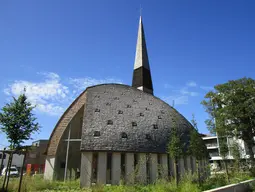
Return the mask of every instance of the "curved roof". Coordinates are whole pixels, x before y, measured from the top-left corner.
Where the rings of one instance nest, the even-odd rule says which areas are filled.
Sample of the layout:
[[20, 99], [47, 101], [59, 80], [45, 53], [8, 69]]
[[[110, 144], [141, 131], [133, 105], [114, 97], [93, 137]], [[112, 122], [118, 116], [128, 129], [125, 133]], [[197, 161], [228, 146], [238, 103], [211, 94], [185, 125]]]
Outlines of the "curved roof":
[[60, 118], [57, 123], [51, 134], [46, 152], [46, 153], [48, 156], [52, 156], [56, 155], [59, 144], [62, 137], [65, 131], [72, 119], [80, 109], [81, 110], [86, 100], [86, 90], [80, 94], [66, 110]]
[[173, 108], [163, 101], [156, 97], [134, 88], [127, 85], [113, 84], [105, 84], [87, 88], [86, 95], [87, 95], [84, 110], [84, 114], [82, 132], [81, 150], [88, 151], [117, 151], [138, 152], [165, 153], [171, 134], [171, 128], [176, 125], [183, 134], [184, 141], [188, 143], [189, 138], [188, 134], [189, 130], [192, 126], [186, 119]]

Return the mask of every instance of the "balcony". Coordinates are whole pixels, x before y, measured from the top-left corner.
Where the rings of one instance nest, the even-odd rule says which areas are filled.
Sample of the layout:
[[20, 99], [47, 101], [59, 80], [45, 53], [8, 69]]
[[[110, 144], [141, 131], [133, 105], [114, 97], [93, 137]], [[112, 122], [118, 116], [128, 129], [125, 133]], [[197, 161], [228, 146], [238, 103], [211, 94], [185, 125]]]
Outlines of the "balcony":
[[211, 144], [206, 144], [207, 149], [214, 149], [218, 148], [218, 144], [217, 143], [213, 143]]
[[217, 152], [213, 152], [215, 153], [209, 153], [209, 154], [211, 158], [214, 157], [218, 157], [219, 155], [219, 153]]

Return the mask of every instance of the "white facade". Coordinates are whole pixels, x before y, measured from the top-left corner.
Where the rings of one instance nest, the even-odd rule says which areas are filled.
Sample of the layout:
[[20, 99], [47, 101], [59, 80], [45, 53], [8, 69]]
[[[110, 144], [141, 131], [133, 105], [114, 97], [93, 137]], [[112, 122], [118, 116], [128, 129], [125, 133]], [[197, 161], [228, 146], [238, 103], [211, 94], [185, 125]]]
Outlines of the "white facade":
[[[205, 136], [207, 137], [202, 137], [206, 146], [210, 156], [211, 166], [212, 169], [217, 169], [218, 167], [217, 161], [218, 162], [223, 159], [222, 158], [220, 155], [219, 141], [217, 136]], [[249, 157], [247, 150], [248, 151], [247, 147], [244, 141], [240, 139], [232, 138], [227, 138], [227, 143], [229, 150], [229, 152], [226, 158], [228, 160], [234, 160], [234, 158], [231, 152], [231, 148], [233, 145], [233, 143], [237, 143], [239, 147], [240, 151], [240, 155], [242, 159], [248, 159]]]

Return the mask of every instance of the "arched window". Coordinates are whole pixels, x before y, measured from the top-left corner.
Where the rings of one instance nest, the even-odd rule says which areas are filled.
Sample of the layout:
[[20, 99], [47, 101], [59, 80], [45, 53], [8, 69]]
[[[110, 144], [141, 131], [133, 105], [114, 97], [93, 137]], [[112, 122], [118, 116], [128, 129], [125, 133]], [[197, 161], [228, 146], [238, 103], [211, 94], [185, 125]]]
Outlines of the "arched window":
[[128, 136], [127, 135], [124, 131], [123, 133], [122, 131], [121, 136], [123, 139], [127, 139]]
[[100, 131], [94, 131], [94, 137], [99, 137], [100, 135]]
[[113, 125], [113, 121], [112, 120], [108, 120], [107, 123], [107, 125]]

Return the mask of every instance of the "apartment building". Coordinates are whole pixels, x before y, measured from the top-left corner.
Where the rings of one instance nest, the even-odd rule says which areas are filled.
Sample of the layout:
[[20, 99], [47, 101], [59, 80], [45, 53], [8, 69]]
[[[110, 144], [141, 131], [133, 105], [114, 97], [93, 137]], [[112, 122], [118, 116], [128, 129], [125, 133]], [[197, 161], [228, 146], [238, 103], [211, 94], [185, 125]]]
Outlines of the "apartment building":
[[[208, 135], [202, 135], [202, 138], [207, 148], [208, 152], [209, 152], [211, 169], [214, 170], [218, 170], [222, 168], [221, 161], [222, 161], [222, 157], [220, 155], [219, 141], [218, 136]], [[249, 158], [248, 151], [247, 147], [244, 141], [240, 139], [230, 138], [225, 138], [227, 139], [227, 143], [229, 150], [228, 154], [226, 158], [227, 161], [233, 161], [234, 159], [232, 152], [232, 148], [235, 141], [238, 145], [241, 159], [245, 160]]]

